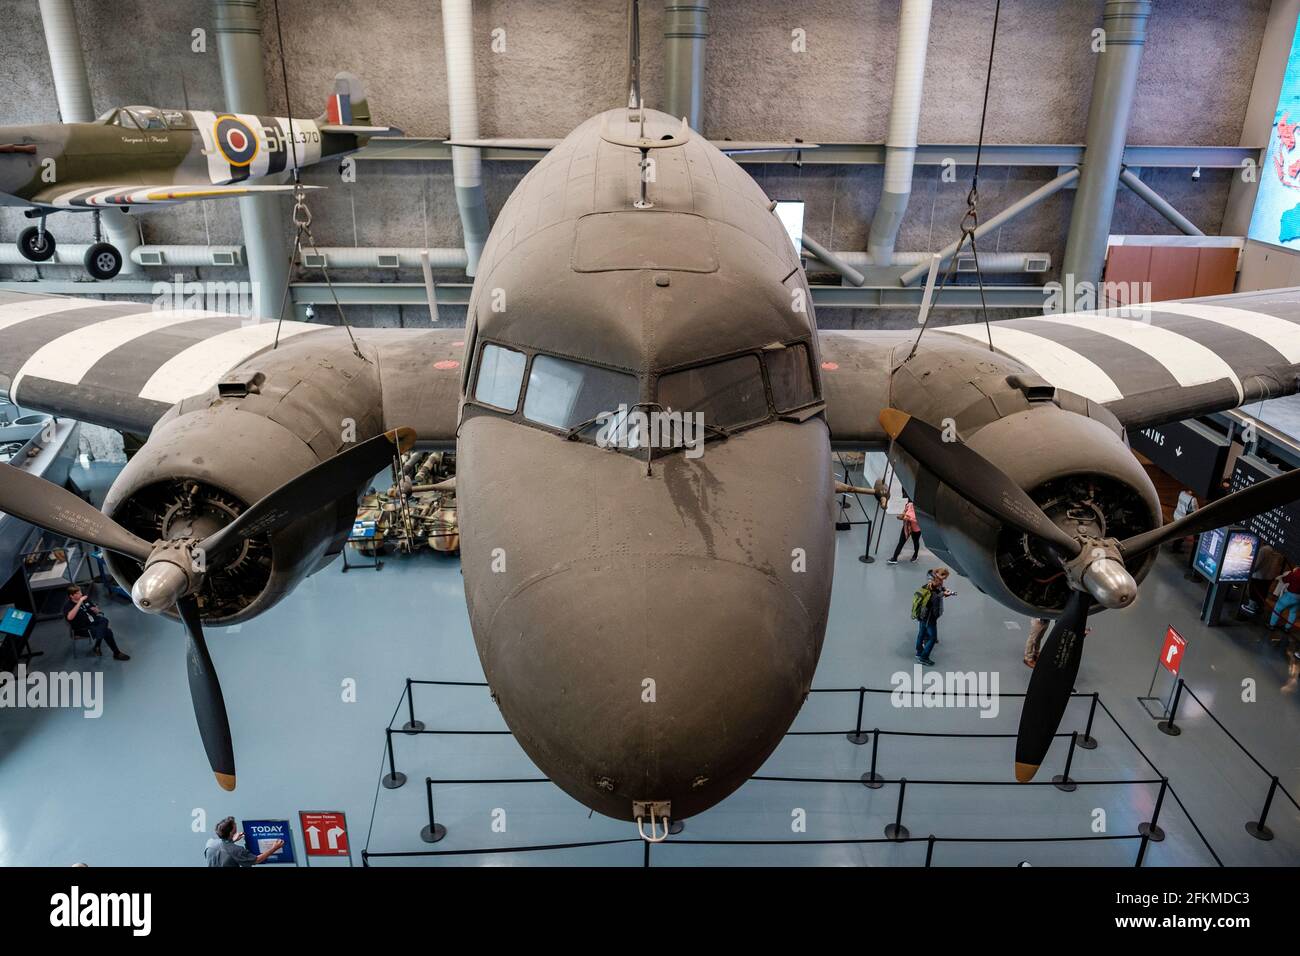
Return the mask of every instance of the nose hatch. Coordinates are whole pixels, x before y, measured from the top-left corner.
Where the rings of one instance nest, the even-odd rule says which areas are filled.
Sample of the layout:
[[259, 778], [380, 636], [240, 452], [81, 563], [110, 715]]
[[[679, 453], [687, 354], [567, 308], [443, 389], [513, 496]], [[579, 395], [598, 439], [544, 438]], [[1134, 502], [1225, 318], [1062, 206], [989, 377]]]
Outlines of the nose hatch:
[[[778, 573], [710, 557], [673, 555], [605, 555], [572, 563], [524, 587], [505, 600], [494, 619], [484, 664], [502, 711], [524, 749], [543, 771], [574, 797], [612, 817], [635, 820], [634, 804], [670, 805], [674, 820], [697, 814], [736, 790], [762, 763], [780, 741], [803, 701], [814, 669], [820, 632]], [[565, 623], [538, 629], [544, 621]]]

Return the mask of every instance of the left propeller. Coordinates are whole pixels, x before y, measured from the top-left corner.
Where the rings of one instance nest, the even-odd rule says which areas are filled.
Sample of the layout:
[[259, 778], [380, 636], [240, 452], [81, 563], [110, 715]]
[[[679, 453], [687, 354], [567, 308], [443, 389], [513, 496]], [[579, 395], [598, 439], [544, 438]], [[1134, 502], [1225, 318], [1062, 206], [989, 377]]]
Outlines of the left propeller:
[[133, 601], [145, 612], [160, 613], [175, 607], [187, 633], [187, 666], [192, 701], [203, 744], [217, 783], [227, 791], [235, 789], [236, 780], [232, 741], [222, 691], [206, 643], [197, 593], [205, 575], [220, 568], [245, 539], [274, 532], [355, 490], [415, 443], [415, 431], [399, 427], [357, 444], [293, 478], [246, 509], [233, 521], [201, 541], [182, 538], [148, 543], [66, 489], [12, 466], [0, 466], [0, 510], [40, 527], [125, 555], [145, 565], [132, 590]]
[[879, 413], [881, 424], [898, 447], [959, 494], [996, 517], [1042, 542], [1061, 565], [1072, 592], [1042, 649], [1032, 674], [1021, 714], [1015, 758], [1015, 775], [1020, 782], [1031, 780], [1045, 756], [1067, 707], [1080, 664], [1089, 613], [1094, 604], [1116, 609], [1130, 605], [1135, 598], [1137, 585], [1125, 565], [1170, 540], [1236, 523], [1300, 498], [1300, 469], [1263, 481], [1223, 498], [1179, 520], [1123, 540], [1072, 537], [1065, 532], [1005, 473], [961, 441], [945, 441], [937, 428], [898, 409], [888, 408]]

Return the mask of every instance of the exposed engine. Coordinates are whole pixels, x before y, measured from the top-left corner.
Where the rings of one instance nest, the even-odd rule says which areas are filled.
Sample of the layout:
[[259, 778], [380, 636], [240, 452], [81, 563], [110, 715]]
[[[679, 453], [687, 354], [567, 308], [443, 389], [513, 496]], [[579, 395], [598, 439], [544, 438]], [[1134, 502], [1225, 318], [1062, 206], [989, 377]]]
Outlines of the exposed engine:
[[[305, 360], [300, 350], [291, 345], [258, 357], [231, 373], [213, 391], [181, 403], [156, 425], [148, 440], [130, 460], [108, 493], [103, 511], [144, 540], [202, 540], [233, 520], [255, 502], [350, 445], [378, 434], [376, 379], [373, 368], [345, 347]], [[234, 624], [267, 610], [341, 550], [354, 520], [359, 487], [270, 534], [253, 534], [217, 567], [204, 568], [196, 595], [204, 622]], [[128, 588], [141, 576], [142, 566], [120, 554], [107, 555], [111, 572]]]
[[[1147, 474], [1127, 446], [1119, 423], [1106, 409], [1073, 394], [1059, 391], [1007, 359], [978, 349], [940, 358], [946, 367], [927, 367], [921, 356], [899, 373], [895, 394], [906, 396], [899, 404], [966, 443], [1017, 483], [1065, 533], [1077, 539], [1127, 538], [1161, 524], [1158, 495]], [[1054, 616], [1063, 608], [1070, 591], [1063, 568], [1040, 541], [1005, 526], [918, 467], [908, 455], [895, 455], [904, 487], [911, 489], [926, 541], [939, 557], [996, 600], [1033, 616]], [[916, 388], [955, 373], [966, 380], [942, 394]], [[1139, 582], [1155, 560], [1152, 552], [1127, 568]]]

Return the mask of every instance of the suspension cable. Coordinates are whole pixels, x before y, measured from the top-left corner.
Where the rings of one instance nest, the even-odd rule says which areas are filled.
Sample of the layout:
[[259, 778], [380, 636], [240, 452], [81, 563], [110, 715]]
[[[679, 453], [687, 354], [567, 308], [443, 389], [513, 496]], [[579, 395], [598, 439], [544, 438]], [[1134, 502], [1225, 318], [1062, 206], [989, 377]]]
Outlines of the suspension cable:
[[[975, 262], [982, 314], [990, 351], [994, 350], [982, 271], [979, 262], [975, 234], [979, 226], [978, 209], [978, 181], [980, 173], [995, 50], [1000, 17], [1001, 0], [996, 1], [994, 13], [976, 154], [971, 186], [967, 196], [967, 209], [960, 225], [960, 237], [946, 270], [934, 294], [935, 300], [947, 285], [954, 272], [964, 245], [968, 242]], [[913, 357], [928, 326], [933, 309], [927, 314], [909, 353], [900, 367]]]
[[[272, 349], [278, 349], [285, 312], [289, 299], [294, 264], [301, 261], [304, 236], [312, 253], [319, 256], [317, 245], [310, 228], [312, 218], [301, 179], [293, 120], [293, 111], [287, 72], [287, 58], [282, 29], [279, 0], [274, 0], [274, 13], [292, 160], [295, 204], [292, 213], [292, 220], [295, 226], [295, 237], [289, 260]], [[369, 365], [369, 360], [361, 351], [325, 264], [322, 258], [321, 270], [337, 311], [351, 343], [354, 354]]]

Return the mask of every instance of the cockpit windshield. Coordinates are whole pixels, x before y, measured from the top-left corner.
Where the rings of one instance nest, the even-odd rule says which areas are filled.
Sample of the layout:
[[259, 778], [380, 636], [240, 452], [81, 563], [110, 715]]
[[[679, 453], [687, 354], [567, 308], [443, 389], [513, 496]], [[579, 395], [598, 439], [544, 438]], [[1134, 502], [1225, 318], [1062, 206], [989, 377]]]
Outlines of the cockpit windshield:
[[[154, 107], [142, 106], [134, 106], [113, 109], [98, 117], [97, 122], [107, 125], [114, 125], [129, 129], [150, 130], [168, 130], [169, 126], [162, 112]], [[178, 111], [169, 111], [167, 115], [184, 118], [182, 114]]]
[[479, 352], [473, 395], [476, 404], [528, 423], [560, 431], [565, 436], [627, 451], [650, 449], [662, 452], [697, 447], [707, 438], [724, 438], [734, 432], [800, 409], [816, 410], [817, 394], [807, 345], [803, 343], [779, 344], [695, 366], [670, 370], [656, 377], [653, 401], [642, 401], [643, 383], [633, 373], [548, 354], [532, 353], [489, 342]]
[[756, 355], [747, 354], [713, 363], [663, 375], [658, 382], [658, 401], [665, 409], [702, 416], [705, 424], [728, 430], [767, 419], [769, 412], [760, 362]]
[[540, 354], [534, 357], [530, 371], [523, 412], [525, 419], [567, 431], [585, 422], [596, 420], [607, 413], [612, 416], [635, 404], [639, 397], [637, 378], [628, 373], [548, 355]]

